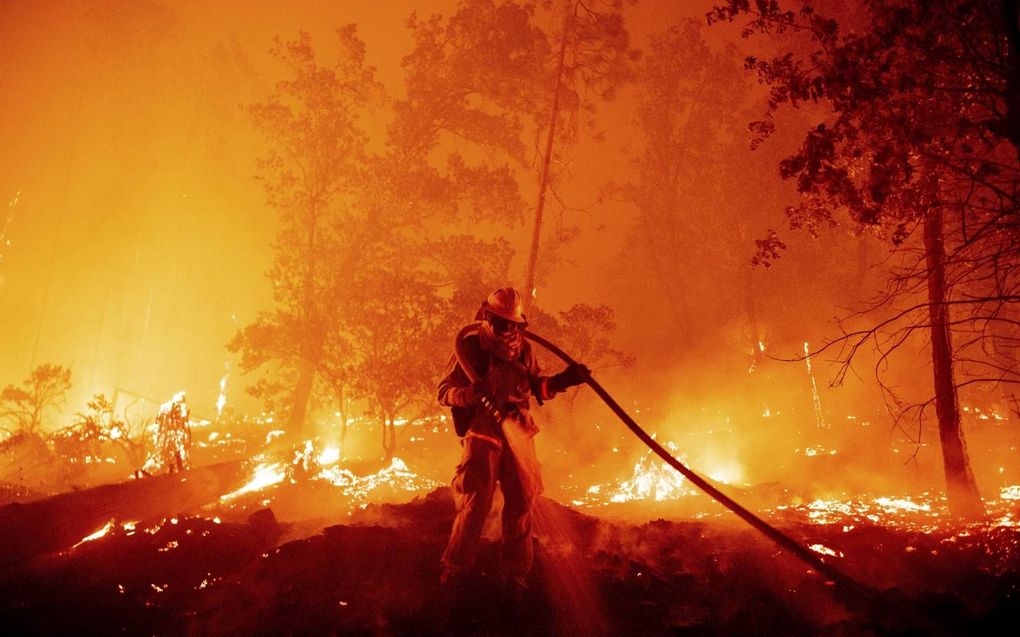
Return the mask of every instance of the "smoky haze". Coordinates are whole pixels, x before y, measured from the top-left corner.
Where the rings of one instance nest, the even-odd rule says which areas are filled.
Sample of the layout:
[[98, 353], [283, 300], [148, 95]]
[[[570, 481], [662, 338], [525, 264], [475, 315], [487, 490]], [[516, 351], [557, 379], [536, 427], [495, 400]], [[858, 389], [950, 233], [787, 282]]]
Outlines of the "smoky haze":
[[[263, 406], [244, 391], [247, 382], [226, 343], [273, 303], [269, 271], [280, 220], [253, 175], [268, 142], [253, 126], [245, 107], [265, 99], [287, 70], [268, 53], [276, 37], [289, 41], [305, 30], [321, 59], [332, 55], [331, 33], [353, 22], [379, 79], [394, 98], [404, 93], [401, 59], [414, 45], [404, 22], [411, 15], [450, 14], [456, 2], [389, 2], [7, 2], [0, 5], [0, 197], [5, 244], [0, 245], [1, 384], [16, 383], [45, 361], [71, 367], [74, 383], [62, 413], [49, 424], [58, 427], [94, 393], [160, 401], [186, 389], [196, 417], [213, 418], [223, 376], [227, 376], [227, 403], [236, 413], [257, 413]], [[688, 111], [688, 136], [671, 151], [686, 157], [670, 222], [643, 212], [634, 190], [651, 181], [646, 149], [658, 138], [641, 125], [642, 89], [627, 84], [579, 125], [578, 142], [563, 153], [561, 184], [548, 199], [536, 305], [554, 315], [579, 303], [613, 308], [616, 330], [607, 334], [612, 347], [634, 358], [632, 366], [594, 369], [601, 382], [660, 440], [675, 442], [693, 467], [726, 482], [796, 484], [805, 497], [827, 490], [916, 486], [940, 489], [940, 460], [933, 425], [926, 425], [919, 450], [892, 425], [866, 359], [839, 389], [828, 386], [835, 373], [824, 354], [810, 361], [781, 362], [773, 358], [795, 358], [837, 333], [833, 320], [867, 298], [881, 283], [880, 242], [838, 228], [789, 236], [790, 250], [771, 268], [750, 268], [756, 240], [783, 223], [783, 210], [797, 195], [778, 175], [776, 163], [796, 147], [805, 126], [795, 112], [762, 147], [750, 151], [747, 123], [763, 111], [763, 92], [742, 68], [742, 41], [728, 28], [703, 26], [708, 4], [640, 1], [625, 11], [640, 66], [654, 60], [654, 38], [671, 26], [694, 29], [717, 63], [697, 70], [701, 102]], [[571, 403], [562, 399], [540, 411], [545, 439], [539, 442], [549, 484], [580, 485], [624, 479], [644, 452], [583, 387]], [[462, 222], [461, 233], [506, 237], [514, 251], [511, 282], [523, 287], [536, 187], [531, 172], [517, 175], [528, 213], [501, 224]], [[890, 373], [903, 392], [922, 398], [930, 381], [922, 342], [916, 342]], [[381, 146], [391, 115], [381, 110], [361, 119], [372, 145]], [[1003, 479], [978, 437], [973, 448], [979, 481]], [[835, 451], [843, 461], [841, 474], [818, 476], [812, 458]], [[449, 451], [432, 471], [446, 471], [457, 445], [451, 434]]]

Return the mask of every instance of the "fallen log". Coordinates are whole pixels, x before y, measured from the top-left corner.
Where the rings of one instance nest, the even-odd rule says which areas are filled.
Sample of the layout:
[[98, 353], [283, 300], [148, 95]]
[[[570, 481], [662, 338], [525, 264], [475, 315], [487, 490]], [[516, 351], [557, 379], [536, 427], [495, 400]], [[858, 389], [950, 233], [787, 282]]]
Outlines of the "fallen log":
[[24, 503], [12, 503], [0, 508], [0, 565], [12, 565], [43, 554], [72, 546], [88, 535], [103, 527], [109, 520], [128, 521], [143, 520], [174, 515], [198, 508], [239, 487], [245, 479], [241, 461], [232, 461], [193, 469], [179, 474], [148, 477], [66, 493]]

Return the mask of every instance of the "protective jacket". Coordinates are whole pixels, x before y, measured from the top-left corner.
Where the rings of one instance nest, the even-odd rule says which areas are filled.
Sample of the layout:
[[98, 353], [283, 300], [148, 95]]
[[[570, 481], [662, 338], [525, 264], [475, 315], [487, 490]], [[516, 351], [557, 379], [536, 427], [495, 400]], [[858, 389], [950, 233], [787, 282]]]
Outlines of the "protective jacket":
[[[530, 412], [530, 398], [534, 395], [540, 404], [554, 395], [555, 383], [549, 384], [553, 377], [543, 375], [528, 341], [523, 339], [518, 354], [508, 360], [490, 344], [488, 340], [476, 333], [465, 336], [461, 346], [462, 355], [480, 378], [487, 378], [489, 382], [489, 398], [501, 413], [515, 416], [525, 427], [533, 432], [538, 431]], [[438, 398], [441, 404], [452, 407], [457, 434], [462, 437], [470, 434], [501, 440], [503, 436], [501, 429], [482, 407], [472, 403], [471, 382], [454, 354], [439, 385]]]

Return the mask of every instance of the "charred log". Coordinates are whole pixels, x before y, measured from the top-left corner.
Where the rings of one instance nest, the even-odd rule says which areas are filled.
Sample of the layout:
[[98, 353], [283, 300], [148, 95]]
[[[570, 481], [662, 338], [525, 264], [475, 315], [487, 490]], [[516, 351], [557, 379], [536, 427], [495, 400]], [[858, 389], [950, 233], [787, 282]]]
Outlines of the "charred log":
[[0, 565], [14, 564], [50, 552], [69, 547], [113, 519], [128, 521], [173, 515], [195, 509], [236, 488], [243, 482], [242, 462], [230, 462], [205, 467], [182, 473], [141, 479], [62, 494], [26, 503], [13, 503], [0, 508]]

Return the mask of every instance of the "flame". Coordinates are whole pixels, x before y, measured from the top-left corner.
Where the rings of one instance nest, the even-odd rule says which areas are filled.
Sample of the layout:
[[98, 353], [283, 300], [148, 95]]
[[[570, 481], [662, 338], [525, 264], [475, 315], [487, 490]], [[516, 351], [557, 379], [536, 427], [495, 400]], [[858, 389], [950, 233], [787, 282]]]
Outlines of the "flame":
[[825, 555], [836, 557], [844, 557], [843, 553], [827, 547], [821, 544], [811, 544], [808, 548], [820, 554]]
[[339, 447], [329, 446], [322, 451], [317, 458], [318, 465], [327, 466], [337, 463], [340, 459], [340, 451]]
[[221, 417], [223, 409], [226, 403], [226, 389], [227, 383], [230, 373], [230, 366], [229, 361], [225, 363], [226, 371], [219, 383], [219, 395], [216, 402], [217, 418]]
[[92, 533], [82, 538], [78, 543], [74, 544], [72, 548], [76, 548], [81, 545], [88, 542], [94, 541], [103, 537], [109, 533], [114, 527], [114, 520], [110, 519], [104, 526]]
[[[672, 500], [698, 493], [687, 486], [685, 478], [666, 463], [660, 460], [649, 450], [634, 466], [630, 478], [612, 484], [598, 484], [588, 487], [585, 495], [571, 502], [577, 506], [603, 506], [608, 504], [650, 500], [659, 501]], [[678, 452], [678, 448], [673, 442], [666, 442], [664, 446], [675, 456]]]
[[364, 476], [357, 476], [347, 469], [335, 466], [324, 468], [316, 475], [315, 479], [323, 480], [342, 489], [342, 494], [356, 500], [365, 500], [371, 492], [384, 486], [389, 486], [400, 490], [413, 492], [430, 490], [440, 486], [437, 482], [422, 477], [411, 471], [402, 459], [394, 457], [388, 466], [375, 473]]
[[1017, 527], [1020, 523], [1015, 516], [1015, 501], [1020, 495], [1020, 484], [1002, 488], [1000, 498], [985, 500], [988, 518], [963, 524], [951, 515], [944, 495], [925, 493], [919, 495], [878, 497], [870, 499], [858, 499], [833, 500], [817, 499], [805, 505], [778, 506], [771, 513], [806, 517], [808, 522], [820, 525], [842, 525], [843, 532], [850, 532], [864, 521], [875, 524], [928, 534], [941, 530], [955, 530], [954, 538], [965, 537], [979, 530]]
[[897, 510], [910, 511], [931, 511], [931, 504], [918, 504], [908, 499], [902, 498], [892, 498], [880, 497], [872, 501], [882, 507], [888, 512], [892, 512]]
[[269, 464], [262, 462], [254, 470], [252, 479], [245, 485], [236, 491], [221, 496], [220, 501], [226, 501], [235, 498], [243, 494], [261, 490], [267, 487], [278, 483], [284, 480], [286, 476], [286, 472], [283, 468], [283, 463], [277, 462], [278, 463]]
[[824, 420], [823, 411], [815, 377], [813, 372], [811, 363], [809, 342], [804, 341], [804, 358], [806, 363], [807, 371], [811, 383], [813, 407], [815, 412], [816, 424], [819, 427], [826, 427]]

